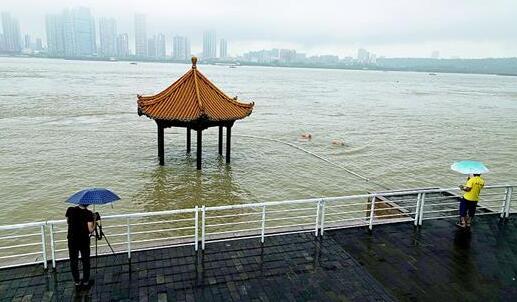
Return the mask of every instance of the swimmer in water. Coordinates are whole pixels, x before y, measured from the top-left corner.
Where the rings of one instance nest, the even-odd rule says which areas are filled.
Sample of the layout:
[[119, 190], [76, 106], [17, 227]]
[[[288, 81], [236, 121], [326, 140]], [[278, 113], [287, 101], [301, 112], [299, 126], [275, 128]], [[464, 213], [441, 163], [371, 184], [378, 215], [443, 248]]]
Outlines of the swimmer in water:
[[303, 133], [301, 136], [301, 138], [309, 140], [313, 137], [312, 136], [310, 133]]
[[330, 142], [334, 145], [344, 146], [345, 144], [343, 140], [335, 139], [334, 139]]

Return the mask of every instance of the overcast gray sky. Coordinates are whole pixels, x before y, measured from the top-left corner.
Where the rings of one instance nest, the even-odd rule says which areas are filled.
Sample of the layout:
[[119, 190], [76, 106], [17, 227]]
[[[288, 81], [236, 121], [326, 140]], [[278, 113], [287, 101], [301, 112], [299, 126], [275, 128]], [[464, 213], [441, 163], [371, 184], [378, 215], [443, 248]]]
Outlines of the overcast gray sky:
[[291, 48], [310, 54], [336, 54], [340, 56], [356, 56], [357, 48], [363, 47], [377, 54], [392, 57], [429, 57], [433, 50], [439, 50], [442, 57], [517, 57], [517, 0], [335, 0], [318, 0], [314, 1], [300, 0], [223, 0], [219, 1], [199, 0], [195, 1], [157, 0], [138, 1], [126, 0], [2, 0], [0, 10], [8, 11], [20, 21], [21, 31], [45, 38], [44, 17], [46, 13], [59, 13], [64, 7], [85, 6], [91, 8], [94, 17], [114, 17], [118, 22], [119, 32], [126, 32], [133, 36], [133, 14], [137, 12], [147, 14], [148, 35], [161, 32], [170, 37], [177, 34], [190, 36], [194, 53], [201, 51], [202, 33], [204, 29], [216, 29], [218, 38], [226, 38], [230, 44], [230, 53], [234, 55], [250, 50], [276, 47], [281, 48]]

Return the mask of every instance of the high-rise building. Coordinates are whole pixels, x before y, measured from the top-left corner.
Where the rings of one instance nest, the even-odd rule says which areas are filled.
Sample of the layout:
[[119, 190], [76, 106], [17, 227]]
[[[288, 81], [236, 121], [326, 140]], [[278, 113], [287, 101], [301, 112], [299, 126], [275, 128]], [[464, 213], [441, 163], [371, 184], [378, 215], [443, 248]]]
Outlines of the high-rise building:
[[206, 59], [212, 59], [217, 57], [217, 45], [216, 32], [212, 30], [213, 31], [205, 31], [203, 35], [203, 58]]
[[183, 36], [175, 36], [173, 39], [173, 48], [172, 55], [174, 60], [185, 60], [189, 59], [191, 55], [190, 50], [190, 42], [188, 38]]
[[156, 37], [156, 41], [155, 39], [156, 45], [156, 57], [161, 58], [163, 58], [162, 59], [166, 57], [166, 40], [165, 35], [160, 33]]
[[93, 56], [96, 52], [96, 40], [94, 19], [90, 12], [90, 8], [81, 7], [63, 10], [62, 14], [58, 15], [46, 15], [46, 33], [47, 37], [48, 53], [53, 56], [64, 56], [68, 57], [87, 56]]
[[59, 15], [46, 15], [46, 28], [47, 48], [48, 54], [52, 56], [64, 56], [65, 54], [63, 21], [63, 17]]
[[40, 38], [36, 38], [36, 40], [34, 46], [34, 50], [37, 51], [41, 51], [43, 50], [43, 46], [42, 39]]
[[5, 50], [5, 43], [4, 36], [1, 32], [0, 35], [0, 52], [4, 52]]
[[290, 63], [295, 60], [296, 56], [296, 50], [292, 49], [280, 49], [278, 58], [281, 63]]
[[172, 51], [171, 55], [174, 60], [183, 60], [186, 58], [185, 53], [184, 37], [180, 36], [174, 36], [173, 39], [172, 44]]
[[127, 57], [130, 55], [129, 46], [129, 38], [127, 33], [122, 34], [118, 35], [117, 40], [117, 55], [120, 57]]
[[227, 40], [223, 39], [221, 39], [220, 42], [220, 58], [227, 58], [228, 56], [228, 44]]
[[147, 56], [153, 58], [154, 58], [157, 56], [156, 47], [156, 36], [152, 36], [148, 41], [147, 52]]
[[90, 8], [79, 7], [72, 10], [72, 20], [73, 30], [75, 38], [76, 47], [75, 56], [90, 56], [96, 53], [96, 44], [95, 27], [94, 20], [90, 12]]
[[64, 48], [64, 56], [68, 57], [72, 57], [77, 55], [77, 45], [74, 27], [74, 22], [73, 13], [68, 9], [63, 10], [62, 19], [63, 42]]
[[362, 48], [359, 48], [357, 54], [357, 60], [359, 64], [368, 64], [370, 60], [370, 53], [366, 50]]
[[190, 60], [192, 56], [191, 51], [191, 46], [190, 39], [187, 37], [185, 37], [185, 49], [186, 59]]
[[64, 46], [64, 55], [69, 57], [84, 56], [93, 56], [96, 52], [96, 45], [95, 24], [89, 8], [81, 7], [70, 9], [65, 9], [61, 17], [63, 42]]
[[25, 33], [24, 40], [24, 48], [26, 49], [30, 49], [32, 48], [31, 39], [30, 35], [27, 33], [26, 35]]
[[295, 55], [294, 59], [293, 57], [293, 62], [298, 63], [302, 63], [306, 61], [307, 57], [305, 53], [298, 53], [298, 51]]
[[372, 53], [370, 53], [369, 62], [369, 64], [373, 64], [373, 65], [377, 64], [377, 55]]
[[2, 12], [1, 15], [2, 20], [3, 40], [3, 51], [12, 53], [16, 53], [20, 52], [22, 47], [20, 30], [18, 20], [12, 17], [11, 17], [10, 13], [6, 12]]
[[107, 57], [112, 57], [117, 56], [117, 27], [115, 19], [111, 18], [101, 18], [99, 21], [100, 50], [100, 55]]
[[135, 14], [134, 22], [135, 30], [135, 52], [136, 56], [143, 57], [147, 56], [148, 54], [148, 43], [146, 29], [146, 16], [142, 14]]

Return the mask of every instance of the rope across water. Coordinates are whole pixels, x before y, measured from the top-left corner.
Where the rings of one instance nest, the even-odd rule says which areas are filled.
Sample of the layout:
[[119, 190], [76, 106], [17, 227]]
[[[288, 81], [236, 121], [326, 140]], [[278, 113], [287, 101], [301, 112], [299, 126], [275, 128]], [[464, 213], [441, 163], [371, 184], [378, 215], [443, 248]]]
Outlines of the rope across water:
[[251, 135], [242, 135], [234, 134], [234, 136], [249, 138], [260, 139], [279, 143], [284, 144], [299, 150], [313, 156], [330, 164], [341, 169], [354, 176], [360, 179], [378, 186], [387, 190], [391, 190], [388, 187], [378, 182], [370, 180], [371, 179], [351, 170], [350, 169], [321, 156], [303, 148], [292, 143], [272, 138], [263, 137]]
[[[252, 135], [232, 134], [233, 136], [246, 138], [250, 138], [264, 140], [283, 144], [291, 147], [301, 151], [312, 156], [321, 160], [329, 164], [339, 168], [352, 175], [364, 181], [378, 186], [386, 190], [391, 190], [388, 186], [373, 180], [354, 171], [338, 163], [332, 161], [322, 156], [305, 149], [295, 144], [277, 139], [271, 138]], [[101, 130], [95, 132], [116, 133], [120, 133], [120, 131]], [[140, 133], [144, 133], [155, 134], [155, 132], [149, 131], [140, 131]], [[173, 134], [179, 134], [178, 132]]]

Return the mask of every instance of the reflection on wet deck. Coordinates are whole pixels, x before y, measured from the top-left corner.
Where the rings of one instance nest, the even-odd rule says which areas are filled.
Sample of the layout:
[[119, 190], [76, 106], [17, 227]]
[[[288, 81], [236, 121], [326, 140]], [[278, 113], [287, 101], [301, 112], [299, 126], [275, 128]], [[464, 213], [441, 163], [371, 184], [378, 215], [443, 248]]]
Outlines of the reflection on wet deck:
[[39, 300], [56, 301], [86, 298], [93, 301], [107, 300], [120, 301], [322, 301], [424, 300], [447, 301], [480, 300], [515, 300], [517, 296], [517, 222], [514, 217], [502, 224], [495, 215], [477, 217], [471, 232], [457, 230], [452, 219], [426, 221], [421, 229], [416, 229], [408, 222], [375, 226], [371, 235], [364, 227], [327, 231], [323, 238], [317, 239], [311, 234], [298, 234], [267, 238], [263, 246], [257, 239], [211, 243], [203, 253], [196, 254], [191, 246], [135, 252], [130, 265], [125, 255], [100, 257], [92, 261], [95, 286], [88, 292], [74, 292], [68, 261], [58, 262], [56, 272], [43, 272], [41, 265], [37, 265], [0, 270], [0, 301]]
[[455, 225], [456, 219], [430, 220], [425, 222], [422, 228], [414, 231], [408, 229], [408, 223], [381, 225], [375, 227], [371, 235], [360, 229], [352, 229], [330, 232], [327, 235], [346, 250], [354, 258], [393, 295], [402, 301], [515, 301], [517, 297], [517, 224], [516, 215], [511, 216], [509, 221], [502, 223], [497, 215], [478, 216], [470, 232], [458, 229]]

